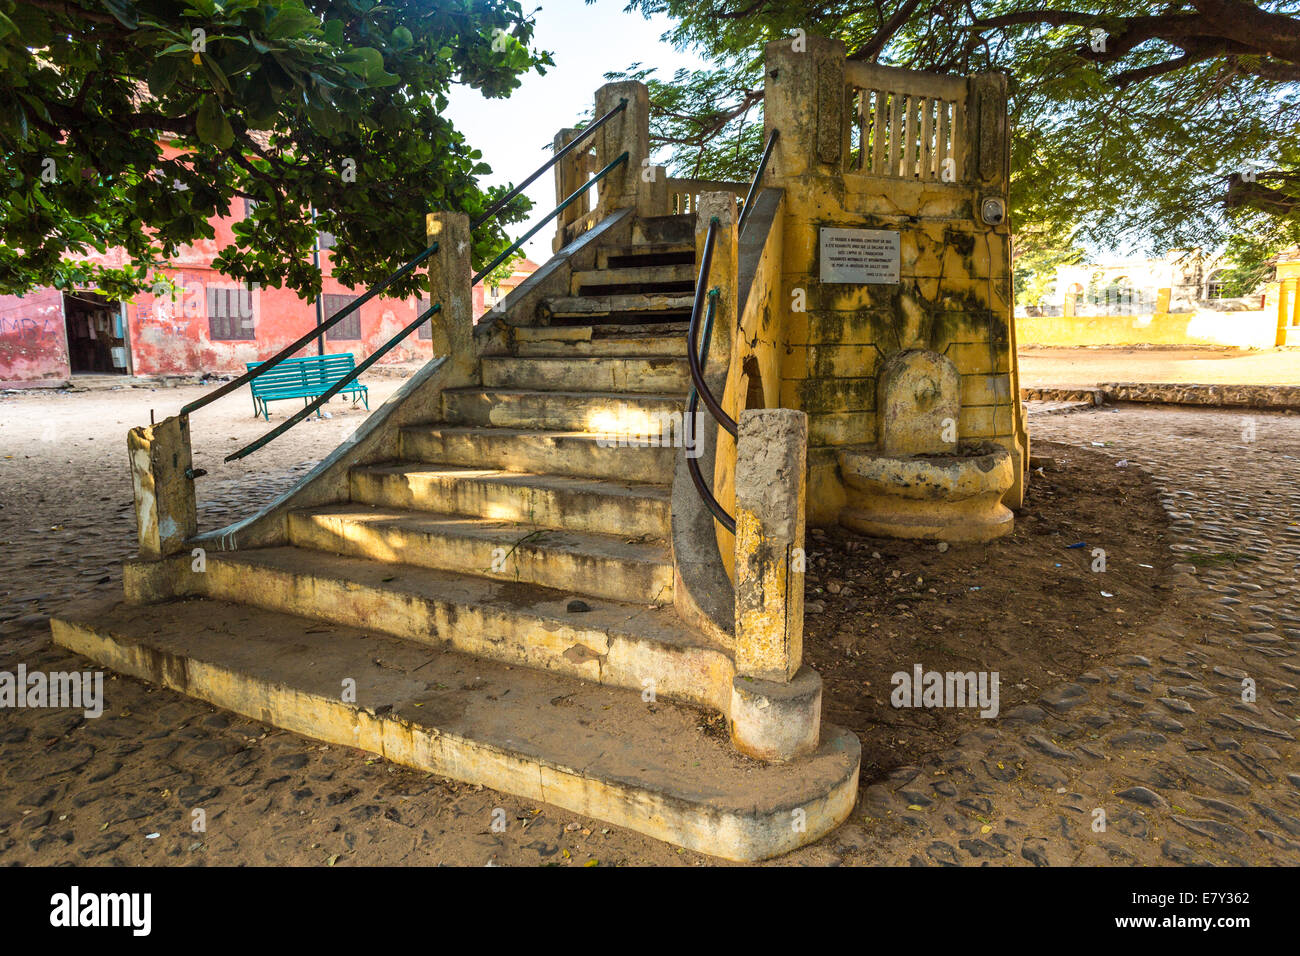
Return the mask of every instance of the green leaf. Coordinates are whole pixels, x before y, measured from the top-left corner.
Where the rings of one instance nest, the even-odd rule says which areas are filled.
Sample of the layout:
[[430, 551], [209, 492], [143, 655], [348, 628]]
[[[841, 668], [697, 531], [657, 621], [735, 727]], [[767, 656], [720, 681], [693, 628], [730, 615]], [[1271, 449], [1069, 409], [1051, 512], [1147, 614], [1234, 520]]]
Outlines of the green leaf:
[[181, 64], [180, 59], [173, 57], [160, 57], [151, 64], [147, 74], [147, 84], [151, 93], [158, 98], [162, 98], [175, 84]]
[[196, 118], [196, 128], [199, 139], [203, 142], [212, 144], [224, 149], [232, 145], [234, 137], [233, 129], [220, 104], [215, 97], [209, 96], [204, 98]]

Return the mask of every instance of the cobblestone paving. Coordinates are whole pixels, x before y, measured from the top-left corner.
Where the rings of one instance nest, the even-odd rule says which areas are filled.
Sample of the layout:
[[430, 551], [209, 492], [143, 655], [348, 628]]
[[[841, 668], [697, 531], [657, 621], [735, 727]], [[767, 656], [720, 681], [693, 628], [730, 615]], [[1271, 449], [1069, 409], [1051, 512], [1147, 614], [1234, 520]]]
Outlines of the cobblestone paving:
[[[958, 866], [978, 863], [1296, 865], [1300, 860], [1300, 751], [1296, 742], [1300, 661], [1300, 417], [1279, 414], [1127, 408], [1031, 418], [1034, 437], [1084, 445], [1104, 443], [1103, 453], [1151, 471], [1173, 524], [1173, 563], [1164, 585], [1174, 591], [1171, 616], [1140, 637], [1140, 646], [1046, 692], [1040, 702], [1007, 712], [991, 729], [971, 732], [955, 748], [864, 788], [863, 861]], [[1255, 700], [1242, 692], [1253, 681]]]
[[[1031, 418], [1035, 437], [1087, 445], [1153, 473], [1173, 522], [1169, 614], [1117, 656], [963, 736], [955, 748], [866, 785], [851, 821], [822, 841], [777, 862], [797, 865], [1300, 864], [1300, 747], [1296, 746], [1300, 668], [1300, 417], [1281, 414], [1127, 407]], [[105, 715], [94, 721], [64, 710], [11, 710], [0, 724], [0, 863], [185, 864], [285, 863], [318, 864], [707, 864], [716, 862], [574, 814], [394, 766], [346, 748], [324, 746], [131, 679], [108, 677]], [[0, 620], [0, 669], [74, 670], [86, 663], [52, 645], [42, 619], [63, 595], [120, 589], [117, 561], [130, 547], [130, 509], [111, 495], [68, 516], [41, 555], [0, 552], [0, 570], [29, 569]], [[210, 491], [207, 527], [218, 517], [237, 517], [278, 493], [295, 475], [283, 474]], [[506, 810], [507, 832], [491, 832], [492, 811]], [[203, 809], [207, 829], [194, 832], [194, 809]], [[1243, 682], [1250, 679], [1258, 697], [1243, 701]]]

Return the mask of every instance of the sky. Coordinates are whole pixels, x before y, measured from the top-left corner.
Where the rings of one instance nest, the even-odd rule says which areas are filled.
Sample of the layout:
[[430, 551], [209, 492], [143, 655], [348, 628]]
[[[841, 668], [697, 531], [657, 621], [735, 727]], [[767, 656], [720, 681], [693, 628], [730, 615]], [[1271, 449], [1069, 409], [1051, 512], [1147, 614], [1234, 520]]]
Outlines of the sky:
[[[481, 179], [484, 186], [521, 181], [549, 158], [551, 143], [557, 131], [591, 115], [595, 90], [606, 82], [604, 73], [626, 69], [635, 62], [660, 68], [657, 75], [666, 79], [678, 68], [698, 68], [705, 64], [694, 55], [681, 53], [659, 38], [672, 24], [666, 17], [644, 18], [641, 14], [623, 12], [624, 0], [599, 0], [590, 6], [581, 0], [544, 0], [535, 16], [534, 47], [551, 52], [556, 63], [544, 76], [525, 74], [521, 86], [506, 99], [486, 99], [474, 90], [453, 87], [447, 115], [494, 171]], [[535, 204], [529, 221], [510, 225], [510, 235], [517, 238], [556, 206], [554, 176], [548, 171], [525, 191]], [[529, 257], [540, 264], [550, 258], [554, 226], [549, 222], [523, 247]]]

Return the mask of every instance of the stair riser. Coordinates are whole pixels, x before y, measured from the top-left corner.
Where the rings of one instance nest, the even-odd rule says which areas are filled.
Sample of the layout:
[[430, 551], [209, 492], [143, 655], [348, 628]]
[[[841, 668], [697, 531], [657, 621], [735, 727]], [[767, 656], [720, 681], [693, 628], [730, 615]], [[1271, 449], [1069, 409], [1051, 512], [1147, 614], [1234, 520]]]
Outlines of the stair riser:
[[665, 485], [671, 481], [676, 449], [669, 447], [599, 447], [594, 440], [565, 437], [522, 435], [493, 435], [490, 430], [468, 433], [447, 433], [429, 429], [411, 429], [402, 431], [401, 443], [403, 459], [469, 467], [485, 467], [521, 472], [615, 479]]
[[685, 394], [690, 386], [689, 369], [685, 358], [578, 359], [571, 361], [560, 359], [538, 359], [507, 357], [488, 357], [482, 361], [483, 385], [489, 387], [576, 391]]
[[521, 357], [607, 356], [616, 358], [675, 355], [686, 356], [686, 335], [682, 334], [673, 336], [650, 336], [633, 338], [595, 339], [584, 341], [547, 341], [517, 342], [514, 348], [514, 355]]
[[497, 541], [343, 519], [337, 516], [292, 514], [289, 520], [290, 541], [295, 545], [364, 558], [473, 574], [501, 581], [517, 581], [619, 601], [653, 603], [671, 603], [673, 578], [671, 565], [576, 553], [540, 546], [519, 535], [504, 535]]
[[667, 500], [604, 495], [568, 489], [521, 486], [487, 480], [470, 480], [454, 477], [431, 477], [357, 471], [351, 474], [352, 501], [372, 505], [471, 516], [484, 516], [576, 531], [665, 538], [670, 534], [671, 516]]
[[651, 265], [620, 267], [574, 272], [571, 278], [571, 288], [576, 296], [581, 288], [616, 285], [637, 285], [652, 286], [695, 281], [696, 271], [693, 263], [659, 266]]
[[638, 246], [603, 249], [598, 252], [596, 266], [600, 270], [620, 268], [688, 267], [691, 271], [691, 278], [695, 277], [698, 271], [695, 259], [695, 250], [693, 244], [683, 244], [676, 246]]
[[725, 654], [717, 649], [672, 647], [555, 620], [545, 620], [495, 604], [465, 604], [429, 598], [302, 570], [293, 571], [261, 564], [249, 564], [209, 554], [205, 574], [192, 576], [204, 596], [375, 631], [433, 646], [444, 646], [479, 657], [553, 671], [605, 684], [640, 689], [647, 678], [654, 680], [655, 694], [705, 706], [725, 713], [729, 707], [734, 666]]
[[571, 395], [540, 392], [522, 395], [496, 392], [456, 392], [442, 393], [444, 420], [451, 424], [609, 433], [646, 436], [657, 435], [676, 428], [669, 416], [683, 411], [683, 401], [663, 399], [616, 399], [597, 396], [577, 400]]

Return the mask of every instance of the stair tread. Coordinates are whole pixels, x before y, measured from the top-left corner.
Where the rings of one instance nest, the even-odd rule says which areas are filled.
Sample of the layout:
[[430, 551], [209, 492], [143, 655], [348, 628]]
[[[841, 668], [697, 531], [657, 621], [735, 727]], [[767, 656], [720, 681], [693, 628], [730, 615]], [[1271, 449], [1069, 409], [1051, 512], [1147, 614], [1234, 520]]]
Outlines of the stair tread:
[[506, 520], [381, 507], [355, 503], [343, 503], [299, 510], [297, 514], [341, 519], [347, 522], [394, 527], [419, 533], [474, 538], [490, 543], [584, 554], [630, 562], [665, 564], [671, 559], [665, 542], [630, 539], [623, 536], [552, 528]]
[[[683, 624], [671, 607], [616, 601], [567, 589], [556, 589], [525, 582], [341, 555], [293, 546], [281, 546], [240, 551], [210, 553], [208, 560], [339, 580], [419, 601], [502, 610], [512, 615], [523, 615], [551, 625], [592, 630], [675, 647], [721, 648], [704, 634]], [[590, 610], [570, 612], [566, 607], [575, 596], [580, 596]]]
[[[520, 396], [531, 395], [580, 399], [611, 399], [629, 401], [665, 401], [682, 402], [685, 398], [684, 393], [623, 392], [609, 391], [520, 388], [472, 385], [444, 389], [444, 393], [475, 395], [486, 394]], [[551, 356], [528, 357], [531, 358], [551, 358]]]
[[611, 256], [642, 255], [674, 253], [695, 252], [695, 246], [693, 242], [660, 241], [662, 242], [638, 242], [604, 246], [599, 247], [599, 251]]
[[486, 355], [482, 357], [482, 362], [505, 363], [534, 362], [539, 363], [562, 362], [594, 364], [628, 362], [653, 362], [658, 361], [678, 363], [687, 363], [687, 355], [665, 354], [633, 355], [629, 356], [564, 354], [562, 355], [532, 355], [526, 356], [504, 355]]
[[617, 437], [620, 433], [571, 430], [532, 429], [500, 426], [466, 425], [444, 424], [404, 425], [402, 431], [408, 431], [456, 435], [475, 433], [506, 437], [527, 437], [577, 440], [594, 442], [602, 438]]
[[577, 314], [598, 314], [623, 311], [631, 312], [640, 311], [687, 310], [693, 305], [693, 294], [618, 294], [612, 295], [565, 296], [545, 300], [546, 306], [553, 315]]
[[450, 476], [462, 481], [489, 481], [522, 486], [557, 488], [618, 496], [653, 498], [668, 501], [671, 497], [671, 490], [664, 485], [608, 479], [590, 478], [547, 473], [521, 472], [466, 466], [443, 465], [435, 466], [428, 463], [411, 461], [362, 466], [355, 470], [384, 474], [439, 476]]
[[[375, 634], [371, 631], [211, 599], [193, 598], [148, 607], [82, 604], [56, 619], [55, 635], [60, 644], [145, 679], [194, 694], [185, 675], [210, 675], [204, 693], [209, 702], [327, 741], [385, 753], [397, 761], [577, 810], [605, 812], [613, 822], [703, 849], [751, 858], [781, 852], [800, 840], [789, 833], [790, 806], [818, 807], [829, 788], [838, 788], [851, 806], [860, 752], [854, 736], [824, 724], [820, 749], [791, 763], [764, 764], [739, 755], [725, 739], [701, 730], [699, 710], [679, 705], [646, 706], [638, 689], [619, 688]], [[340, 674], [355, 679], [356, 703], [340, 701]], [[751, 837], [742, 823], [759, 813], [772, 822]], [[590, 786], [616, 795], [591, 799]], [[717, 839], [716, 827], [725, 822], [726, 840]]]

